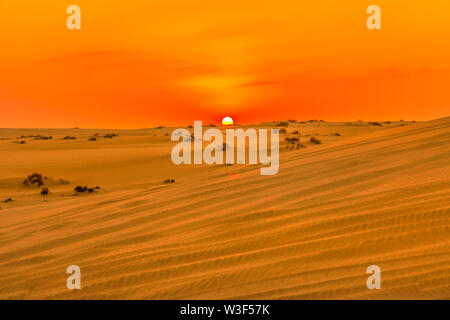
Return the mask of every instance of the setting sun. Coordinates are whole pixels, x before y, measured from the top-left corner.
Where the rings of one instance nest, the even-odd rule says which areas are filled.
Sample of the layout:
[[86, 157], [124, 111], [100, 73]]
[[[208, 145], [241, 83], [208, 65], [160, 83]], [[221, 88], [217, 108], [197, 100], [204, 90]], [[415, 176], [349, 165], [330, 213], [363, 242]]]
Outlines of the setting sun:
[[232, 118], [230, 117], [225, 117], [224, 119], [223, 117], [222, 124], [222, 125], [226, 126], [233, 125], [233, 123], [234, 123]]

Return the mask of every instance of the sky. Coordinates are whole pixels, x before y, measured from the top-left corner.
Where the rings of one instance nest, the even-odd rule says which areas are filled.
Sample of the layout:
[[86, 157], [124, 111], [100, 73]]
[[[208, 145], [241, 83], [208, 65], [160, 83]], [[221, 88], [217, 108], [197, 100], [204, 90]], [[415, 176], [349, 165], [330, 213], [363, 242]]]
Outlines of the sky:
[[[289, 119], [303, 120], [318, 119], [329, 121], [426, 120], [449, 116], [450, 104], [450, 0], [421, 1], [393, 0], [332, 0], [312, 1], [290, 0], [269, 1], [263, 0], [130, 0], [126, 1], [102, 0], [0, 0], [0, 127], [41, 127], [144, 128], [160, 125], [185, 125], [199, 119], [207, 123], [219, 123], [224, 116], [231, 116], [238, 123], [252, 123]], [[81, 30], [70, 30], [66, 27], [67, 7], [74, 4], [81, 8]], [[366, 23], [368, 6], [374, 4], [381, 8], [381, 30], [368, 30]]]

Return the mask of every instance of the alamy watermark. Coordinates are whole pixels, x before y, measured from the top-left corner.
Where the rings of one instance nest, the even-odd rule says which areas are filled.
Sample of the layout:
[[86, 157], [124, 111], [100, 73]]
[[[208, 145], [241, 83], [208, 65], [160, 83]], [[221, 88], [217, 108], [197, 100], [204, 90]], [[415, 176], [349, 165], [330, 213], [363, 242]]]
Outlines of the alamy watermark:
[[66, 272], [66, 273], [71, 275], [66, 279], [66, 285], [69, 290], [73, 290], [75, 289], [80, 290], [81, 288], [81, 270], [79, 266], [77, 265], [71, 265], [67, 267]]
[[[71, 5], [66, 9], [66, 13], [71, 15], [66, 19], [66, 25], [69, 30], [81, 30], [81, 8], [77, 5]], [[381, 29], [381, 8], [377, 5], [371, 5], [366, 9], [366, 13], [370, 15], [367, 20], [366, 25], [369, 30]]]
[[80, 30], [81, 28], [81, 10], [79, 6], [77, 5], [71, 5], [66, 9], [66, 13], [71, 15], [67, 18], [66, 23], [66, 25], [69, 30], [75, 30], [73, 29]]
[[366, 282], [367, 288], [371, 290], [376, 289], [381, 289], [381, 270], [379, 266], [377, 265], [371, 265], [367, 267], [366, 272], [368, 274], [372, 274], [368, 278]]
[[[279, 167], [279, 129], [270, 129], [270, 157], [268, 154], [269, 150], [268, 145], [268, 129], [259, 129], [259, 135], [255, 129], [250, 128], [245, 131], [241, 128], [235, 129], [226, 129], [225, 142], [224, 143], [223, 133], [219, 129], [213, 128], [208, 129], [203, 133], [202, 121], [194, 121], [194, 132], [192, 136], [189, 130], [182, 128], [178, 128], [172, 132], [171, 141], [183, 140], [173, 147], [171, 155], [172, 162], [177, 165], [182, 164], [224, 164], [224, 157], [223, 152], [225, 151], [226, 164], [235, 164], [235, 149], [237, 153], [237, 164], [245, 164], [246, 158], [246, 138], [248, 138], [248, 164], [255, 164], [260, 163], [267, 166], [260, 168], [260, 175], [274, 175], [278, 173]], [[206, 146], [203, 150], [203, 142], [211, 142]], [[235, 148], [235, 138], [238, 141]], [[193, 162], [192, 159], [192, 148], [193, 150]]]
[[367, 14], [371, 14], [370, 15], [367, 20], [367, 28], [370, 30], [381, 29], [381, 10], [379, 6], [375, 5], [371, 5], [366, 9]]

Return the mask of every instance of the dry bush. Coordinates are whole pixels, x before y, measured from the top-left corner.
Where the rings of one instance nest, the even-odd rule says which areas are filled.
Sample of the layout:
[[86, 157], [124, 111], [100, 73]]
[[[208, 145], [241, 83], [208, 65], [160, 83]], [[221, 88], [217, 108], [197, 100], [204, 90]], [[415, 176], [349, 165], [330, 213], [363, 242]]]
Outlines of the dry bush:
[[314, 137], [311, 137], [310, 140], [311, 142], [317, 144], [321, 144], [322, 142], [322, 141]]
[[173, 183], [176, 181], [173, 179], [167, 179], [162, 182], [166, 183]]
[[369, 122], [370, 125], [378, 126], [382, 126], [382, 123], [378, 122]]
[[34, 137], [34, 140], [48, 140], [53, 139], [53, 136], [46, 136], [38, 135]]
[[43, 187], [40, 193], [42, 195], [47, 195], [49, 194], [49, 190], [48, 187]]
[[224, 142], [222, 145], [222, 146], [221, 150], [224, 151], [225, 151], [229, 148], [231, 147], [226, 143]]
[[70, 136], [66, 136], [61, 139], [66, 140], [73, 140], [78, 139], [76, 137]]
[[39, 187], [44, 185], [43, 177], [41, 174], [37, 173], [33, 173], [33, 174], [28, 175], [26, 179], [23, 181], [23, 185], [28, 186], [32, 185], [33, 186], [37, 186]]
[[295, 144], [295, 143], [300, 141], [301, 140], [297, 137], [287, 137], [284, 139], [288, 142]]
[[283, 129], [279, 129], [279, 133], [282, 134], [286, 134], [287, 133], [286, 129], [282, 128]]
[[90, 141], [95, 141], [98, 139], [95, 137], [91, 137], [87, 140]]
[[79, 193], [86, 193], [84, 192], [93, 193], [96, 189], [100, 189], [100, 187], [96, 186], [98, 187], [93, 188], [85, 186], [77, 186], [74, 188], [74, 192]]
[[108, 138], [111, 139], [115, 137], [118, 137], [119, 135], [115, 133], [107, 133], [109, 134], [105, 134], [104, 137], [104, 138]]
[[58, 180], [61, 185], [66, 185], [70, 184], [70, 182], [64, 179], [61, 178]]

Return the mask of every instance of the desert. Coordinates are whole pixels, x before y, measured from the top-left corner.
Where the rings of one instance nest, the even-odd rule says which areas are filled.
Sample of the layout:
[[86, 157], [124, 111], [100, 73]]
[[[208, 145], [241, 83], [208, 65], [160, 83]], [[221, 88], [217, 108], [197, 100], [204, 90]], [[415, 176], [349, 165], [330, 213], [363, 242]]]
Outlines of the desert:
[[[206, 165], [174, 165], [169, 154], [176, 143], [169, 140], [174, 127], [129, 130], [99, 129], [0, 129], [0, 286], [0, 299], [438, 299], [450, 299], [450, 147], [450, 117], [429, 121], [335, 122], [319, 121], [280, 121], [238, 126], [244, 128], [280, 128], [280, 149], [279, 172], [272, 176], [260, 176], [260, 164]], [[81, 270], [81, 290], [68, 290], [66, 286], [66, 267], [77, 264]], [[366, 268], [374, 264], [381, 266], [381, 290], [368, 290]]]

